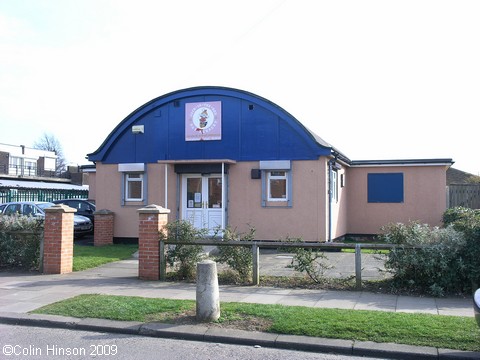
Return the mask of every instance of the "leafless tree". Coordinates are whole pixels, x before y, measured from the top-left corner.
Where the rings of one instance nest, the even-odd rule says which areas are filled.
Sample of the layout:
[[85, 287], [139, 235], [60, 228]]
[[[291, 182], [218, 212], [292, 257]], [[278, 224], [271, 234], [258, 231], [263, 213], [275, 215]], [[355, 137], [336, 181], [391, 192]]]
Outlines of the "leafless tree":
[[67, 163], [64, 156], [62, 147], [58, 139], [52, 134], [45, 133], [34, 143], [33, 147], [36, 149], [45, 150], [54, 152], [57, 156], [56, 165], [56, 170], [57, 176], [61, 174], [65, 171]]

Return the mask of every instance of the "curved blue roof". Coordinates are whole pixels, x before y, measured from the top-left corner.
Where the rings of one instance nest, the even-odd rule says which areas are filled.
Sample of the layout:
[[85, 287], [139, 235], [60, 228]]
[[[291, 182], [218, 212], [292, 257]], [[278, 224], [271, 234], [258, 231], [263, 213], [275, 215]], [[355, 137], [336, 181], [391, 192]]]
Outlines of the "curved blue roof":
[[[153, 163], [162, 160], [198, 160], [231, 159], [237, 161], [275, 160], [316, 160], [320, 156], [336, 152], [333, 147], [311, 132], [290, 114], [279, 106], [268, 100], [257, 95], [241, 90], [223, 87], [206, 86], [183, 89], [156, 98], [139, 107], [118, 124], [96, 151], [87, 155], [90, 161], [108, 163], [127, 163], [132, 162]], [[188, 141], [185, 140], [186, 103], [202, 103], [221, 102], [221, 140]], [[135, 134], [131, 130], [134, 125], [143, 125], [144, 132]]]

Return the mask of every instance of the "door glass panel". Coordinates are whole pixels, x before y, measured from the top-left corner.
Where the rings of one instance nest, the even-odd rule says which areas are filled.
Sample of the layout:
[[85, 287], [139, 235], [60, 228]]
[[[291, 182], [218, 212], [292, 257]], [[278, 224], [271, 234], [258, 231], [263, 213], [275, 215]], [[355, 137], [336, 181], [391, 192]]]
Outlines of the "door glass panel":
[[202, 179], [200, 178], [187, 178], [187, 208], [201, 208], [202, 206]]
[[222, 208], [222, 182], [221, 178], [209, 178], [208, 181], [208, 207], [211, 208]]

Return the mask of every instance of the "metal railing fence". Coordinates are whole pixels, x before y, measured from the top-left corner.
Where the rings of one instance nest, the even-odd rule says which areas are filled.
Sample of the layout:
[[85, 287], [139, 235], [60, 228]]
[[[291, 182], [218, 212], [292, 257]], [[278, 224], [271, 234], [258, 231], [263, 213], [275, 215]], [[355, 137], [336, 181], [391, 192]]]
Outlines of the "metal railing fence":
[[160, 240], [160, 281], [166, 281], [166, 259], [165, 250], [167, 245], [190, 245], [213, 246], [236, 246], [251, 247], [253, 263], [252, 273], [253, 275], [253, 285], [259, 285], [260, 281], [260, 261], [259, 252], [260, 248], [268, 248], [272, 249], [287, 248], [307, 248], [323, 250], [330, 250], [355, 249], [355, 271], [356, 287], [359, 291], [362, 287], [362, 270], [361, 249], [382, 250], [390, 250], [394, 248], [421, 248], [425, 246], [411, 246], [387, 244], [362, 244], [332, 243], [296, 242], [260, 241], [227, 241], [199, 240], [190, 242], [170, 240]]
[[0, 188], [0, 204], [9, 202], [20, 201], [51, 201], [63, 199], [88, 199], [88, 190], [60, 189], [33, 189], [23, 188], [19, 189], [5, 188]]

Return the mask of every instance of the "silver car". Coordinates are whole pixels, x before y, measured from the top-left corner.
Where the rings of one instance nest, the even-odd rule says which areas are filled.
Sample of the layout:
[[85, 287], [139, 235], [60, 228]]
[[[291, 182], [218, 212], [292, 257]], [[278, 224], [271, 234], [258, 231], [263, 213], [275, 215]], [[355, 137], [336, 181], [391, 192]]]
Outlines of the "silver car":
[[[0, 205], [0, 215], [11, 215], [18, 214], [27, 216], [40, 217], [45, 218], [45, 209], [54, 205], [56, 205], [50, 202], [11, 202], [9, 203], [5, 203]], [[87, 234], [92, 232], [93, 228], [92, 222], [89, 218], [80, 215], [74, 214], [74, 237], [81, 237]]]

